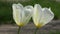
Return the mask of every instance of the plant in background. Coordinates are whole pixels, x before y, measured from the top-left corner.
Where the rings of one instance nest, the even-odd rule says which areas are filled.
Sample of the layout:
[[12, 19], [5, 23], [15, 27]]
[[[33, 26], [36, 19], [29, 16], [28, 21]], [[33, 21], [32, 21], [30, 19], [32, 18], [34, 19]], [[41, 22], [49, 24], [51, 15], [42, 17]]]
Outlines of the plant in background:
[[36, 29], [34, 33], [35, 34], [36, 34], [37, 30], [38, 29], [42, 27], [48, 23], [53, 19], [54, 15], [54, 14], [51, 10], [50, 8], [42, 8], [39, 4], [35, 4], [34, 6], [33, 13], [32, 17], [35, 25], [36, 25]]
[[29, 21], [32, 16], [31, 13], [32, 15], [32, 11], [33, 7], [29, 5], [29, 6], [22, 7], [24, 6], [19, 3], [18, 4], [14, 4], [12, 5], [13, 11], [13, 18], [17, 25], [19, 26], [18, 33], [19, 34], [20, 29], [21, 27], [26, 25]]

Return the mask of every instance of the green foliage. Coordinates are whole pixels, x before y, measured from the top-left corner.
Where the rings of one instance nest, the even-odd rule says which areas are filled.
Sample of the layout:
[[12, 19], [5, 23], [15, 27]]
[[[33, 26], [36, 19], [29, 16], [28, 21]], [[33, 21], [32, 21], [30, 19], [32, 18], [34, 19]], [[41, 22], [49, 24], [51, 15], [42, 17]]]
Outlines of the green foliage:
[[50, 31], [49, 34], [60, 34], [60, 31], [56, 30], [56, 32]]
[[[49, 0], [30, 0], [32, 1], [24, 2], [20, 2], [22, 1], [16, 2], [1, 2], [0, 0], [0, 22], [3, 21], [8, 21], [12, 20], [13, 21], [12, 11], [13, 13], [12, 8], [12, 4], [15, 3], [20, 3], [25, 6], [27, 5], [31, 5], [34, 6], [35, 4], [39, 4], [43, 7], [48, 7], [49, 8], [50, 7], [54, 13], [55, 15], [55, 19], [60, 19], [60, 3], [55, 1]], [[32, 19], [31, 20], [32, 22]]]
[[60, 19], [60, 3], [55, 1], [49, 0], [33, 0], [29, 2], [27, 2], [23, 5], [30, 5], [39, 4], [43, 7], [51, 8], [55, 15], [55, 19]]

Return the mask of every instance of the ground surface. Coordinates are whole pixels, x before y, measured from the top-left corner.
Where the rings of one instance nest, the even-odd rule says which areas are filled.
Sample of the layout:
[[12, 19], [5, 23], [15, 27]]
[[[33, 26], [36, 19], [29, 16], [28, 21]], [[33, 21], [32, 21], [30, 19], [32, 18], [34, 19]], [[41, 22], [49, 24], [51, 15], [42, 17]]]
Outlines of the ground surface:
[[[44, 26], [45, 27], [40, 28], [37, 32], [37, 34], [49, 34], [50, 32], [51, 31], [55, 33], [55, 32], [60, 31], [60, 20], [55, 20], [57, 21], [52, 21]], [[19, 28], [15, 25], [6, 24], [4, 25], [0, 25], [0, 34], [17, 34], [17, 29]], [[36, 28], [35, 27], [33, 23], [29, 23], [31, 24], [28, 24], [25, 26], [21, 28], [21, 34], [33, 34]]]

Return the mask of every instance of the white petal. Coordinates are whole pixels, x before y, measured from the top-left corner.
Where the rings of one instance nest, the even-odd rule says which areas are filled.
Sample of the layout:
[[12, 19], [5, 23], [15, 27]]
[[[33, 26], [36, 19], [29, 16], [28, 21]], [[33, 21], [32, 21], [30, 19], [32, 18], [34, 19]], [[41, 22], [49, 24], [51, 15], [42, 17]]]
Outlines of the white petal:
[[14, 4], [12, 5], [13, 11], [13, 17], [14, 19], [17, 24], [20, 24], [22, 16], [23, 8], [24, 7], [20, 4]]
[[53, 19], [54, 15], [50, 8], [49, 9], [47, 8], [40, 8], [42, 7], [38, 4], [35, 4], [34, 6], [33, 19], [34, 23], [38, 28], [42, 26], [43, 26], [49, 22]]
[[24, 7], [26, 8], [24, 9], [26, 14], [27, 15], [32, 14], [33, 10], [33, 7], [29, 5]]
[[33, 7], [29, 5], [30, 6], [25, 6], [24, 10], [25, 14], [25, 20], [23, 20], [27, 23], [24, 24], [27, 24], [32, 16], [33, 8]]
[[39, 4], [35, 4], [34, 6], [34, 10], [33, 15], [34, 24], [38, 25], [40, 21], [42, 14], [42, 9], [40, 5]]
[[43, 8], [43, 11], [42, 16], [40, 22], [44, 25], [51, 21], [52, 20], [54, 16], [53, 12], [49, 9], [47, 8]]

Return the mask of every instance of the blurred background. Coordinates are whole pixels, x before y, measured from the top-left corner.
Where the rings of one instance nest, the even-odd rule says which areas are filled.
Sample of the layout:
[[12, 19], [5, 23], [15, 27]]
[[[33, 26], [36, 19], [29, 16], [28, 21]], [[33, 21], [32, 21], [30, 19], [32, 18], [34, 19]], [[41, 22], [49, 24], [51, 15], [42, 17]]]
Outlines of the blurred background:
[[[60, 0], [0, 0], [0, 25], [2, 25], [2, 24], [12, 24], [12, 25], [15, 24], [14, 20], [13, 19], [12, 13], [13, 11], [12, 11], [12, 4], [14, 4], [14, 3], [21, 3], [23, 6], [30, 5], [34, 6], [35, 4], [40, 4], [42, 7], [46, 7], [48, 8], [51, 7], [51, 10], [53, 11], [54, 15], [56, 16], [54, 17], [53, 22], [55, 20], [56, 23], [59, 22], [58, 24], [60, 24]], [[30, 22], [32, 22], [32, 18], [31, 18]], [[54, 26], [57, 25], [55, 24]], [[56, 21], [57, 21], [57, 22]], [[60, 30], [60, 29], [59, 29]], [[1, 30], [0, 30], [1, 31]], [[1, 32], [0, 32], [1, 33]]]
[[[12, 15], [12, 11], [13, 13], [12, 8], [12, 4], [16, 3], [20, 3], [24, 6], [28, 5], [32, 5], [33, 6], [35, 4], [39, 4], [43, 7], [47, 7], [48, 9], [50, 6], [55, 15], [54, 20], [59, 20], [60, 18], [60, 0], [0, 0], [0, 24], [6, 24], [6, 23], [10, 24], [14, 23], [14, 21]], [[32, 19], [31, 20], [32, 22]]]

